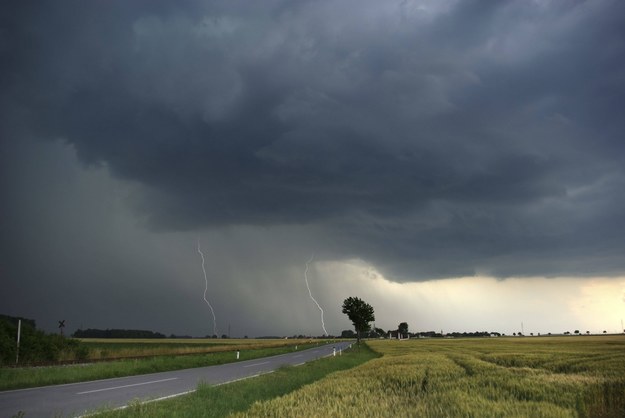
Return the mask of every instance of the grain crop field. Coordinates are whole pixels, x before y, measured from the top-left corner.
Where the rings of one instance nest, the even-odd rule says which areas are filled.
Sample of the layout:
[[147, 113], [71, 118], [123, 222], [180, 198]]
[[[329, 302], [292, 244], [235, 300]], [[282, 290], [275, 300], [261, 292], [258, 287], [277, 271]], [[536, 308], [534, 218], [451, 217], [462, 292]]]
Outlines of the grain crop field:
[[88, 360], [100, 360], [113, 358], [117, 359], [139, 357], [209, 353], [229, 351], [262, 349], [292, 346], [305, 346], [322, 342], [326, 340], [296, 339], [107, 339], [85, 338], [80, 340], [88, 349]]
[[572, 336], [568, 337], [525, 337], [517, 338], [384, 340], [368, 341], [367, 345], [384, 356], [350, 370], [332, 374], [326, 378], [283, 397], [255, 404], [247, 411], [236, 416], [360, 417], [364, 416], [389, 417], [625, 417], [625, 336]]

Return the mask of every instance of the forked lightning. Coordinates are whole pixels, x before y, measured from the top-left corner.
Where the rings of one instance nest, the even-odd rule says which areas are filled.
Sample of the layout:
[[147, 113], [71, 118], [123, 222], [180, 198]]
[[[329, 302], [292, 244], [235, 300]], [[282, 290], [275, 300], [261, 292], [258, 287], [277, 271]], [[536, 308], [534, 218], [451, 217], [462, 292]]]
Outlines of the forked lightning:
[[205, 268], [205, 259], [200, 247], [200, 241], [198, 237], [198, 245], [197, 250], [201, 257], [202, 261], [202, 270], [204, 275], [205, 281], [205, 288], [203, 298], [206, 303], [210, 309], [213, 317], [213, 335], [218, 335], [217, 330], [217, 326], [216, 317], [212, 306], [208, 300], [207, 301], [206, 295], [208, 288], [208, 283], [207, 276]]
[[307, 272], [309, 268], [309, 265], [312, 261], [314, 257], [314, 253], [306, 263], [305, 271], [304, 273], [306, 285], [311, 299], [316, 305], [320, 311], [321, 315], [321, 322], [324, 333], [325, 336], [329, 335], [328, 334], [325, 327], [324, 318], [324, 312], [320, 305], [319, 304], [312, 295], [311, 289], [310, 289], [307, 276]]

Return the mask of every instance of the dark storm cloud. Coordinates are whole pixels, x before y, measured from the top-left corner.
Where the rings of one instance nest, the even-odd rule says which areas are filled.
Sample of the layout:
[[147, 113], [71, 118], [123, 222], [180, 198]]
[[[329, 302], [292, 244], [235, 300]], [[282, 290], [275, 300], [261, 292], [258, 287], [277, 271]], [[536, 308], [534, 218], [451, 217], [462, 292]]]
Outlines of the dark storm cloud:
[[43, 139], [61, 139], [73, 145], [84, 164], [105, 164], [114, 176], [147, 186], [135, 210], [148, 217], [153, 229], [172, 230], [227, 225], [315, 224], [326, 231], [336, 256], [356, 256], [371, 260], [400, 279], [454, 276], [483, 272], [498, 275], [622, 273], [625, 242], [622, 193], [625, 177], [623, 74], [625, 6], [619, 1], [575, 2], [358, 2], [278, 1], [249, 6], [248, 2], [183, 2], [175, 7], [157, 2], [60, 2], [4, 5], [1, 51], [3, 132], [31, 134]]

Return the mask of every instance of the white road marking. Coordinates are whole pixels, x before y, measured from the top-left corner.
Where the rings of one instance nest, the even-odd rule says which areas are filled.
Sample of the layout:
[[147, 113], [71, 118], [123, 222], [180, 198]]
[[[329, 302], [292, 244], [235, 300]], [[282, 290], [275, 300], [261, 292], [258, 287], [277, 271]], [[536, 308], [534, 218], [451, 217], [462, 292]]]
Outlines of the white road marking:
[[3, 394], [6, 393], [14, 392], [31, 391], [52, 388], [71, 386], [75, 386], [87, 384], [96, 382], [100, 382], [118, 380], [130, 379], [137, 376], [125, 376], [121, 377], [117, 377], [113, 378], [103, 379], [92, 381], [77, 382], [61, 384], [35, 387], [27, 388], [17, 389], [2, 391]]
[[246, 368], [251, 367], [258, 366], [270, 363], [269, 361], [265, 361], [267, 362], [256, 363], [248, 365], [245, 365], [242, 367]]
[[[197, 391], [197, 389], [192, 389], [192, 390], [165, 396], [153, 399], [149, 399], [144, 401], [140, 401], [141, 404], [145, 404], [173, 398], [193, 393]], [[249, 379], [261, 376], [262, 375], [274, 373], [274, 370], [266, 372], [257, 374], [245, 377], [224, 382], [212, 385], [215, 387]], [[83, 418], [93, 416], [98, 414], [100, 412], [95, 412], [79, 416], [76, 418]], [[118, 407], [114, 408], [113, 407], [112, 411], [127, 409], [129, 406], [129, 404]]]
[[[140, 402], [141, 404], [145, 404], [159, 401], [168, 399], [185, 395], [190, 394], [196, 392], [196, 389], [191, 390], [166, 396], [158, 398], [145, 400]], [[84, 418], [98, 415], [101, 411], [91, 412], [84, 415], [77, 416], [76, 418]], [[123, 410], [128, 408], [131, 405], [127, 404], [122, 406], [111, 409], [111, 411]]]
[[141, 403], [148, 403], [155, 402], [172, 398], [196, 392], [196, 389], [192, 389], [194, 390], [191, 390], [174, 394], [161, 397], [153, 399], [150, 399]]
[[158, 383], [167, 381], [176, 380], [179, 378], [175, 377], [173, 378], [163, 379], [159, 380], [144, 382], [133, 384], [118, 386], [112, 387], [93, 390], [88, 391], [78, 392], [77, 395], [79, 395], [99, 392], [119, 389], [136, 386]]
[[254, 378], [267, 374], [275, 373], [272, 369], [271, 371], [260, 373], [253, 375], [236, 379], [216, 384], [213, 386], [220, 386], [245, 380], [248, 379]]

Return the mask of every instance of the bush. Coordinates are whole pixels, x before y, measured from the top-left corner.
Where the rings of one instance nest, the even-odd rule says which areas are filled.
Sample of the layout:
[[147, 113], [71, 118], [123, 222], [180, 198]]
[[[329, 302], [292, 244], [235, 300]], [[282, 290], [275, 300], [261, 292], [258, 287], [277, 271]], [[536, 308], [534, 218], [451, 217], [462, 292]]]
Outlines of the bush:
[[[69, 339], [57, 334], [48, 334], [34, 327], [34, 321], [22, 321], [19, 355], [19, 364], [28, 364], [52, 362], [58, 361], [63, 353], [65, 358], [82, 360], [88, 357], [89, 351], [87, 347], [78, 340]], [[10, 317], [4, 316], [0, 318], [0, 363], [2, 366], [15, 364], [17, 352], [17, 321]]]
[[0, 364], [4, 365], [7, 364], [11, 364], [15, 362], [16, 354], [16, 342], [17, 328], [5, 320], [0, 319]]

